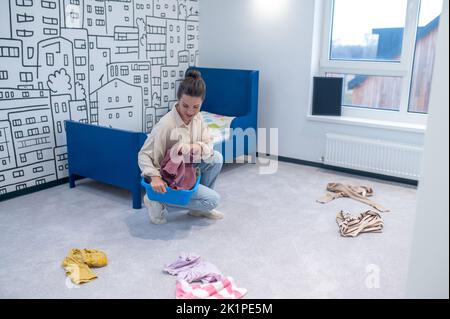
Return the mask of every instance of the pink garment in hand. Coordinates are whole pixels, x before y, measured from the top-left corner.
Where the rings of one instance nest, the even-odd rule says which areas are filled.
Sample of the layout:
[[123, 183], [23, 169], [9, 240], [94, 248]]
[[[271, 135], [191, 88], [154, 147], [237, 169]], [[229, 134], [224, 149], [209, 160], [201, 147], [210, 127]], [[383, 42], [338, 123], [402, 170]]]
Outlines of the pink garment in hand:
[[170, 188], [177, 190], [188, 190], [193, 188], [196, 182], [196, 171], [194, 166], [191, 160], [191, 163], [186, 163], [184, 155], [171, 155], [171, 149], [167, 150], [164, 158], [161, 164], [161, 176], [167, 183]]

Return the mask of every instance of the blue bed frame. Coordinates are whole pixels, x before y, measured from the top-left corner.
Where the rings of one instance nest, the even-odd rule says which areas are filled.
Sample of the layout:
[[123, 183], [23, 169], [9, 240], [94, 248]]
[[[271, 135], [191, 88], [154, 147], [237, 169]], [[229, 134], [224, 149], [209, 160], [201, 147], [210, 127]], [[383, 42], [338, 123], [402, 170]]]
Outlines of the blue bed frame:
[[[70, 188], [75, 187], [75, 180], [81, 177], [86, 177], [129, 190], [132, 194], [134, 209], [141, 209], [141, 174], [138, 164], [138, 153], [147, 137], [146, 133], [129, 131], [70, 121], [65, 121], [66, 126]], [[231, 124], [231, 129], [240, 128], [245, 131], [250, 128], [257, 129], [258, 89], [259, 71], [206, 68], [194, 68], [201, 72], [207, 86], [207, 94], [201, 110], [223, 115], [236, 117]], [[256, 157], [257, 143], [256, 138], [245, 138], [239, 133], [229, 140], [217, 144], [213, 147], [223, 154], [225, 161], [230, 161], [242, 155], [252, 155], [252, 160]]]

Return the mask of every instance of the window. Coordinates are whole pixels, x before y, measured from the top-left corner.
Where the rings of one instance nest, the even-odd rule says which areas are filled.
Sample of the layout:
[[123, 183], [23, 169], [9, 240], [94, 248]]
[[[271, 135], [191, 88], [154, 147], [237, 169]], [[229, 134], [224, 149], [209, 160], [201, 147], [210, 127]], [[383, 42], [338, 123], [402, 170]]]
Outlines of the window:
[[15, 178], [24, 176], [24, 171], [22, 170], [18, 170], [20, 171], [14, 171], [13, 173], [13, 177]]
[[25, 13], [23, 14], [17, 14], [17, 22], [19, 23], [30, 22], [34, 21], [34, 17], [30, 15], [28, 15]]
[[44, 35], [56, 35], [58, 34], [58, 30], [56, 29], [48, 28], [44, 28], [43, 31]]
[[52, 53], [46, 53], [46, 62], [48, 66], [53, 66], [54, 64], [54, 54]]
[[20, 78], [21, 82], [32, 82], [33, 80], [33, 74], [30, 72], [20, 72], [19, 75], [20, 73]]
[[42, 8], [53, 9], [57, 8], [56, 7], [56, 3], [52, 1], [42, 0], [41, 3]]
[[57, 18], [43, 17], [42, 18], [42, 22], [45, 24], [56, 25], [58, 24], [58, 20]]
[[78, 66], [82, 66], [86, 65], [86, 57], [82, 56], [77, 56], [79, 57], [75, 57], [75, 65]]
[[0, 80], [7, 80], [8, 78], [8, 71], [4, 70], [0, 70]]
[[33, 6], [33, 0], [16, 0], [16, 5], [19, 6]]
[[431, 82], [437, 31], [443, 0], [369, 0], [365, 1], [355, 0], [326, 0], [323, 44], [320, 62], [320, 75], [331, 77], [342, 77], [344, 81], [342, 106], [344, 116], [412, 123], [417, 124], [425, 124]]

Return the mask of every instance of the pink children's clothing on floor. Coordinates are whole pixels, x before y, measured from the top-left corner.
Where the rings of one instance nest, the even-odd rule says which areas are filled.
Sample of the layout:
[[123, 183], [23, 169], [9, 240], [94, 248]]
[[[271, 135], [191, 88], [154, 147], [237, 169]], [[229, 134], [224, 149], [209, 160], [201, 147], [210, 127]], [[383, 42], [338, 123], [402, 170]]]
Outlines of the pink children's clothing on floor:
[[176, 298], [179, 299], [239, 299], [243, 297], [247, 293], [247, 289], [237, 287], [232, 277], [226, 277], [221, 280], [211, 283], [202, 284], [198, 283], [189, 283], [185, 280], [178, 280], [176, 286]]

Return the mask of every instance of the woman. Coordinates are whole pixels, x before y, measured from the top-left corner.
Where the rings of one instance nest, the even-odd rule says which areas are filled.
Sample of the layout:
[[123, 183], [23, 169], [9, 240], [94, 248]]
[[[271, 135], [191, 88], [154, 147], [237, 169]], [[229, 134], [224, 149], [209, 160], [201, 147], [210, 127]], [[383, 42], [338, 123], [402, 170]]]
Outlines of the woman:
[[[223, 161], [222, 155], [213, 149], [212, 139], [200, 113], [200, 109], [206, 94], [206, 86], [199, 71], [189, 70], [179, 87], [177, 93], [178, 101], [174, 108], [161, 118], [149, 135], [139, 153], [138, 160], [142, 175], [151, 181], [151, 185], [154, 191], [165, 193], [167, 185], [161, 177], [160, 171], [162, 162], [167, 151], [174, 146], [184, 154], [190, 153], [194, 159], [194, 165], [200, 169], [202, 175], [199, 187], [192, 196], [190, 202], [184, 207], [188, 208], [191, 216], [219, 219], [223, 218], [223, 214], [216, 209], [220, 198], [219, 194], [213, 190], [216, 179], [222, 167]], [[164, 203], [149, 200], [146, 195], [143, 201], [149, 212], [150, 220], [155, 224], [163, 224], [167, 222], [165, 217], [167, 210]]]

